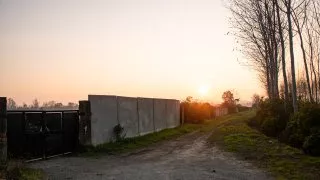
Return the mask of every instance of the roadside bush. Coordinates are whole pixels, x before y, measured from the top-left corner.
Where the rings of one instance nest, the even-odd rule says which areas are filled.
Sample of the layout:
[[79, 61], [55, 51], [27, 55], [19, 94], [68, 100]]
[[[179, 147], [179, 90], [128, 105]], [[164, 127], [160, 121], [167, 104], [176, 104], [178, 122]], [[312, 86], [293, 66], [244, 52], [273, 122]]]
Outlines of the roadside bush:
[[184, 117], [185, 123], [196, 123], [194, 124], [202, 123], [206, 120], [211, 119], [213, 116], [213, 105], [212, 107], [209, 103], [191, 102], [185, 102], [180, 105], [183, 107], [184, 111]]
[[119, 124], [115, 125], [117, 126], [114, 126], [113, 130], [114, 140], [117, 142], [122, 140], [125, 139], [126, 134], [124, 132], [124, 127]]
[[257, 110], [257, 114], [255, 118], [255, 123], [251, 122], [250, 124], [254, 124], [262, 131], [267, 135], [269, 136], [278, 137], [281, 133], [286, 127], [288, 120], [289, 116], [284, 107], [283, 102], [282, 100], [270, 101], [272, 100], [264, 100], [266, 101], [261, 101], [259, 105]]
[[[313, 133], [320, 129], [320, 107], [317, 105], [307, 103], [309, 104], [302, 104], [298, 113], [294, 114], [294, 115], [288, 124], [284, 132], [283, 133], [283, 138], [286, 142], [295, 147], [302, 148], [303, 146], [306, 150], [313, 147], [313, 145], [309, 144], [313, 142], [315, 137], [318, 135]], [[320, 143], [318, 146], [320, 147]]]
[[292, 114], [290, 120], [289, 117], [290, 117], [289, 110], [286, 111], [283, 104], [284, 104], [282, 100], [271, 101], [266, 99], [265, 101], [261, 101], [258, 107], [256, 116], [254, 119], [250, 120], [248, 124], [257, 128], [261, 131], [268, 136], [278, 137], [280, 141], [284, 142], [294, 147], [303, 149], [305, 153], [316, 156], [320, 156], [320, 106], [316, 104], [306, 103], [300, 102], [299, 107], [299, 112]]
[[261, 128], [264, 133], [268, 136], [275, 136], [277, 134], [276, 130], [275, 126], [276, 128], [276, 124], [278, 121], [279, 120], [275, 117], [268, 117], [266, 118], [262, 121]]
[[316, 130], [315, 130], [311, 135], [306, 138], [303, 144], [303, 149], [305, 153], [316, 156], [320, 156], [320, 129]]
[[300, 127], [304, 135], [308, 136], [314, 129], [316, 129], [320, 128], [320, 107], [319, 105], [311, 104], [305, 104], [301, 107], [300, 108], [299, 113], [299, 117], [298, 122], [299, 120]]
[[292, 146], [297, 148], [301, 148], [303, 144], [305, 137], [301, 131], [300, 124], [299, 126], [299, 121], [296, 120], [299, 119], [299, 113], [295, 114], [297, 115], [292, 116], [294, 117], [288, 122], [286, 129], [282, 132], [280, 140], [287, 143]]

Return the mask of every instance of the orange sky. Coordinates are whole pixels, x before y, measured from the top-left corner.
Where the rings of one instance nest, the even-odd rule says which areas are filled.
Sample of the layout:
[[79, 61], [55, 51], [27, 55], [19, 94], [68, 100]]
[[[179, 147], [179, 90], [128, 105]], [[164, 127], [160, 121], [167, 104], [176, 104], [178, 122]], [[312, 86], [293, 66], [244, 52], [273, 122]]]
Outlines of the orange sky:
[[[241, 58], [240, 54], [233, 51], [234, 43], [233, 37], [226, 35], [229, 30], [228, 17], [228, 12], [223, 6], [221, 0], [119, 0], [69, 1], [57, 0], [53, 1], [35, 0], [0, 1], [0, 96], [12, 97], [19, 103], [25, 102], [30, 103], [34, 98], [38, 98], [41, 102], [51, 100], [64, 102], [86, 99], [88, 94], [109, 94], [129, 96], [172, 98], [183, 99], [188, 95], [201, 99], [217, 102], [221, 101], [222, 92], [228, 89], [235, 89], [240, 100], [250, 100], [253, 93], [264, 93], [254, 71], [239, 65], [237, 58]], [[203, 86], [208, 87], [208, 94], [200, 96], [199, 89]]]

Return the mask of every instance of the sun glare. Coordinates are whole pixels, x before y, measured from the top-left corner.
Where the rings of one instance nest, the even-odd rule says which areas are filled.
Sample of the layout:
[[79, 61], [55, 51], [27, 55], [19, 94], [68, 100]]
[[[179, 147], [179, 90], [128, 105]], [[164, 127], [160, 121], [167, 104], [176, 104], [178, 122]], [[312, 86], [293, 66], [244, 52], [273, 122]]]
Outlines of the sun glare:
[[204, 85], [202, 86], [200, 86], [198, 90], [199, 94], [202, 96], [208, 95], [207, 94], [209, 90], [209, 87]]

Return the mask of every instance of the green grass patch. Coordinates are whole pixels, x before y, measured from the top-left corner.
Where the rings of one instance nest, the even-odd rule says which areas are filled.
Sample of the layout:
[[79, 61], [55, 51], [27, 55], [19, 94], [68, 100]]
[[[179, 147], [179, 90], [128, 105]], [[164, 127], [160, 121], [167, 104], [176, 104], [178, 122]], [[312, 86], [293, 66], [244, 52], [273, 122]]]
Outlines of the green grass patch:
[[107, 143], [105, 144], [99, 145], [95, 147], [91, 146], [84, 147], [82, 153], [79, 154], [82, 156], [92, 156], [94, 157], [107, 154], [116, 154], [130, 152], [130, 151], [146, 147], [153, 144], [166, 140], [173, 139], [183, 135], [186, 134], [197, 131], [202, 132], [206, 132], [210, 130], [212, 130], [212, 128], [208, 127], [208, 124], [212, 123], [212, 121], [207, 121], [203, 124], [186, 124], [180, 127], [175, 128], [171, 129], [162, 130], [162, 131], [149, 134], [142, 136], [131, 138], [127, 138], [120, 141]]
[[301, 150], [297, 149], [281, 143], [277, 140], [264, 135], [260, 132], [248, 126], [246, 121], [255, 116], [255, 111], [249, 111], [247, 112], [239, 113], [234, 115], [230, 115], [219, 119], [215, 123], [213, 133], [209, 139], [209, 142], [213, 143], [228, 151], [233, 152], [243, 159], [249, 160], [260, 167], [268, 169], [277, 179], [320, 179], [320, 157], [313, 157], [305, 155]]
[[45, 177], [44, 172], [38, 169], [35, 169], [23, 167], [16, 167], [14, 168], [9, 170], [7, 174], [8, 180], [41, 180], [45, 179]]

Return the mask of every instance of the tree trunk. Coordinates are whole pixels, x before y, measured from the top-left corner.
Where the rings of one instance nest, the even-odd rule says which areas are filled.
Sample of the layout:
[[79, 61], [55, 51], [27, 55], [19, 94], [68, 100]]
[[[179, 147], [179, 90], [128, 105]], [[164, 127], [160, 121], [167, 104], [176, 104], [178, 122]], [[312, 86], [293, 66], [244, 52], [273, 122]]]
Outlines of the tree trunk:
[[286, 4], [287, 8], [287, 11], [288, 27], [290, 52], [291, 66], [292, 84], [292, 101], [294, 113], [298, 111], [297, 96], [296, 80], [295, 73], [295, 62], [294, 51], [292, 26], [291, 15], [291, 4], [292, 4], [291, 0], [288, 0], [288, 3]]
[[304, 64], [306, 77], [307, 81], [308, 92], [309, 96], [311, 102], [315, 102], [313, 100], [311, 89], [310, 80], [308, 66], [307, 64], [306, 53], [304, 46], [304, 44], [301, 30], [298, 24], [297, 23], [298, 32], [300, 40], [300, 45], [303, 55]]
[[270, 26], [272, 27], [273, 37], [274, 55], [274, 85], [275, 91], [274, 89], [275, 94], [275, 98], [278, 99], [279, 99], [279, 90], [278, 81], [279, 75], [278, 68], [278, 60], [279, 54], [278, 45], [277, 34], [277, 30], [276, 21], [277, 23], [276, 16], [276, 6], [274, 0], [273, 0], [272, 9], [272, 14], [273, 18], [271, 23]]
[[280, 40], [281, 47], [282, 59], [282, 70], [284, 85], [284, 94], [285, 100], [284, 104], [286, 109], [286, 103], [287, 103], [289, 99], [288, 84], [287, 76], [286, 71], [286, 56], [285, 43], [283, 35], [283, 31], [281, 22], [280, 13], [280, 9], [278, 0], [275, 0], [277, 13], [277, 17], [279, 30]]

